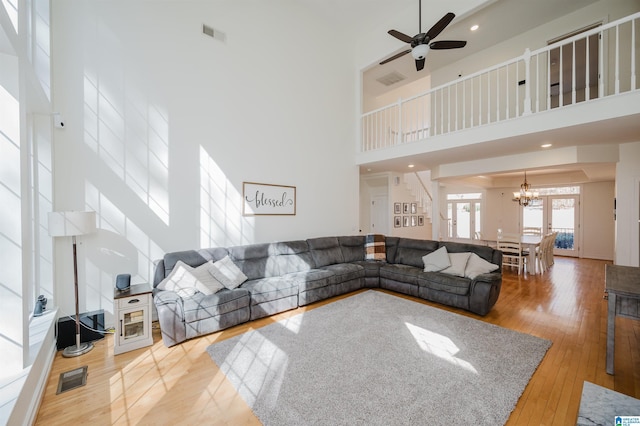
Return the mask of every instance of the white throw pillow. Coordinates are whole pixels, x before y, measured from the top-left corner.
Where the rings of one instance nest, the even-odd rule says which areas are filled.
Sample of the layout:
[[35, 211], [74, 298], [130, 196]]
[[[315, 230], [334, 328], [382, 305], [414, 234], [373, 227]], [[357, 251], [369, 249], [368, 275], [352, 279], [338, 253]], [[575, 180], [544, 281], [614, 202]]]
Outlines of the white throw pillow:
[[209, 261], [201, 265], [191, 271], [196, 278], [195, 287], [197, 290], [206, 295], [210, 295], [216, 293], [225, 287], [220, 281], [215, 278], [211, 272], [214, 264], [213, 261]]
[[232, 289], [236, 288], [248, 279], [246, 275], [235, 265], [228, 255], [222, 259], [214, 263], [209, 272], [228, 289]]
[[467, 263], [465, 271], [465, 277], [472, 279], [481, 274], [493, 272], [499, 268], [499, 266], [491, 263], [474, 253], [472, 253]]
[[447, 268], [440, 271], [440, 272], [452, 275], [463, 277], [465, 276], [465, 271], [466, 265], [471, 254], [470, 252], [464, 252], [462, 253], [449, 253], [450, 263], [451, 261], [451, 266]]
[[440, 271], [451, 266], [451, 264], [447, 250], [445, 246], [442, 247], [422, 257], [424, 264], [424, 272], [435, 272]]
[[162, 290], [175, 291], [180, 297], [185, 298], [191, 297], [197, 293], [196, 284], [197, 278], [190, 272], [194, 269], [180, 261], [178, 261], [168, 276], [158, 284], [157, 288]]

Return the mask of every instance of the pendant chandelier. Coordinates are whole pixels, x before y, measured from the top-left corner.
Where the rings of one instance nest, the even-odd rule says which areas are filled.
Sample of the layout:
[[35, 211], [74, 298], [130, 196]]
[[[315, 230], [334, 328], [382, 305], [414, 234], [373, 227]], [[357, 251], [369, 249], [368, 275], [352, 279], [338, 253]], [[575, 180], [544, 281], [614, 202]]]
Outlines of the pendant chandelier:
[[532, 190], [528, 182], [527, 181], [526, 172], [525, 170], [524, 178], [524, 182], [520, 186], [520, 191], [512, 193], [514, 196], [513, 201], [517, 201], [520, 205], [524, 207], [528, 206], [531, 202], [539, 199], [539, 192]]

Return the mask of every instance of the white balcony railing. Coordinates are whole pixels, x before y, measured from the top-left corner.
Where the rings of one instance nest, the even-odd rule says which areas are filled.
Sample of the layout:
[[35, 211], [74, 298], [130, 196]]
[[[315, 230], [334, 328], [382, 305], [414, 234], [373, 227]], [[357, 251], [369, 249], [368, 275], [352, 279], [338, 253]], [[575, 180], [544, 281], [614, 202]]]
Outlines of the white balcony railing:
[[532, 52], [528, 49], [520, 56], [462, 78], [362, 115], [361, 124], [362, 143], [360, 151], [365, 152], [417, 141], [440, 135], [512, 119], [523, 116], [635, 90], [640, 87], [636, 71], [639, 59], [635, 52], [640, 46], [637, 26], [640, 19], [640, 12], [619, 20], [584, 32]]

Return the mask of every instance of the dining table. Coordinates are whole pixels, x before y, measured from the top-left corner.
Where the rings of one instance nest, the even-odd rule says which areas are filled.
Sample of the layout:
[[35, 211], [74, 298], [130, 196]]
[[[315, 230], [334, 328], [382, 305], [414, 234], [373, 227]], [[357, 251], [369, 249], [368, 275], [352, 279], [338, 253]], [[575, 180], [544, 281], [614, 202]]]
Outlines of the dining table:
[[521, 242], [523, 250], [528, 252], [527, 267], [527, 272], [532, 275], [537, 274], [542, 272], [538, 270], [536, 259], [536, 252], [542, 241], [543, 236], [539, 235], [521, 235]]

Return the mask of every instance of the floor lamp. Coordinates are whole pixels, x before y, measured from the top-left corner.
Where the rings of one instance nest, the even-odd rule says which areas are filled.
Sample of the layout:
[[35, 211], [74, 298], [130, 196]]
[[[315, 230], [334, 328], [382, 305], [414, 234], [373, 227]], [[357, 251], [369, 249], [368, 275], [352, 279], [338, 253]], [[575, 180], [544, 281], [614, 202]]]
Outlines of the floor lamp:
[[63, 352], [63, 357], [74, 357], [79, 356], [88, 352], [93, 348], [93, 344], [90, 342], [81, 343], [78, 286], [77, 256], [76, 251], [76, 236], [92, 233], [96, 231], [96, 214], [92, 211], [82, 212], [74, 211], [68, 212], [51, 212], [48, 214], [49, 226], [49, 235], [53, 237], [72, 237], [74, 273], [75, 305], [76, 345], [65, 348]]

